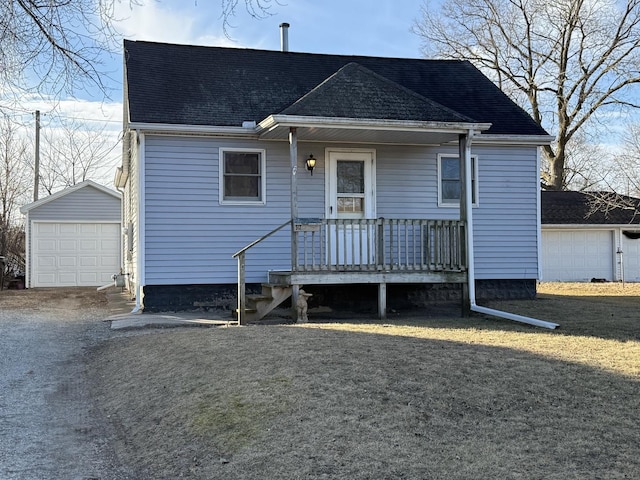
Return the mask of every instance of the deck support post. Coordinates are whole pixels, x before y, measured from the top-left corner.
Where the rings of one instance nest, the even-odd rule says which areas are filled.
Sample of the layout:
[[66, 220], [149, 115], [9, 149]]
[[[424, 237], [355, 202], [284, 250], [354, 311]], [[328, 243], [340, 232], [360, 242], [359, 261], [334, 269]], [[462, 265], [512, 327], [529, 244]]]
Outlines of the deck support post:
[[238, 295], [237, 318], [238, 325], [243, 325], [245, 321], [244, 322], [244, 318], [246, 311], [246, 291], [245, 268], [245, 254], [243, 251], [238, 257]]
[[467, 318], [471, 316], [471, 308], [469, 292], [469, 287], [468, 283], [461, 283], [461, 297], [462, 301], [461, 310], [461, 315], [463, 318]]
[[379, 319], [386, 319], [386, 315], [387, 305], [386, 307], [387, 299], [387, 283], [380, 283], [378, 286], [378, 313]]
[[301, 286], [298, 284], [294, 284], [290, 287], [292, 287], [291, 302], [291, 310], [292, 318], [295, 323], [299, 322], [297, 307], [298, 300], [299, 296], [299, 291]]

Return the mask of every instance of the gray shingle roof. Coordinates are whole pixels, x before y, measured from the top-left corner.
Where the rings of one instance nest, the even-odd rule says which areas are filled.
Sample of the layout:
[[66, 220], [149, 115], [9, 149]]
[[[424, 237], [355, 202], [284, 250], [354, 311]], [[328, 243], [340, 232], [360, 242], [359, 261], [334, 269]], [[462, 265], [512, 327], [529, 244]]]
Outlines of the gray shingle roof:
[[595, 192], [589, 193], [570, 191], [541, 191], [541, 224], [556, 224], [569, 225], [573, 224], [594, 225], [615, 225], [636, 224], [640, 223], [640, 218], [634, 213], [640, 211], [640, 199], [629, 197], [620, 197], [620, 201], [627, 202], [631, 206], [635, 205], [635, 209], [617, 208], [610, 208], [606, 212], [599, 208], [594, 208], [594, 199], [607, 194]]
[[[489, 134], [532, 135], [546, 135], [545, 131], [469, 62], [452, 60], [426, 60], [316, 54], [180, 45], [124, 40], [126, 75], [130, 122], [228, 126], [241, 126], [243, 121], [261, 121], [270, 115], [288, 111], [310, 112], [313, 104], [316, 112], [337, 113], [348, 117], [374, 115], [389, 119], [416, 119], [437, 121], [452, 115], [492, 124]], [[367, 105], [351, 101], [345, 108], [335, 109], [346, 96], [337, 86], [341, 85], [353, 94], [358, 91], [358, 81], [364, 89], [358, 94]], [[323, 95], [309, 96], [297, 106], [293, 104], [325, 82], [329, 83]], [[357, 63], [362, 69], [352, 66], [337, 76], [339, 70], [351, 63]], [[333, 82], [326, 80], [335, 75]], [[397, 100], [402, 106], [394, 105]]]
[[407, 120], [447, 122], [474, 122], [474, 120], [443, 106], [389, 80], [352, 61], [343, 67], [318, 86], [280, 113], [290, 115], [369, 119]]

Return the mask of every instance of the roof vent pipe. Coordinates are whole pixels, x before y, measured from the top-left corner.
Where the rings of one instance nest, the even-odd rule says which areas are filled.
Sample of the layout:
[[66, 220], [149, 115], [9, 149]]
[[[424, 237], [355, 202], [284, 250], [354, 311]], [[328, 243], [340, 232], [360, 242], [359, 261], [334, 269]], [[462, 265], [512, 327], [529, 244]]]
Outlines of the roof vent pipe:
[[284, 52], [288, 52], [289, 50], [288, 33], [288, 29], [291, 25], [288, 23], [281, 23], [280, 25], [281, 41], [281, 51]]

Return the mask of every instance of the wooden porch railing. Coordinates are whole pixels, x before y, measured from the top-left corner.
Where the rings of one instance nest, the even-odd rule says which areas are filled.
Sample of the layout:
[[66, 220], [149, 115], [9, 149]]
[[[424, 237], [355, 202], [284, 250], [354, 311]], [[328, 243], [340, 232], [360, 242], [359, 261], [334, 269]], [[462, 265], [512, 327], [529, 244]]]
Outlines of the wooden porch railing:
[[293, 226], [292, 249], [292, 271], [297, 272], [324, 271], [328, 272], [363, 271], [368, 272], [383, 271], [456, 272], [465, 271], [467, 267], [467, 259], [465, 247], [465, 222], [458, 220], [391, 219], [380, 218], [378, 219], [295, 219]]
[[292, 273], [315, 272], [460, 272], [467, 270], [467, 257], [465, 247], [465, 222], [458, 220], [391, 219], [308, 219], [297, 218], [293, 222], [289, 220], [233, 254], [238, 262], [238, 304], [237, 315], [238, 323], [242, 324], [246, 306], [245, 253], [250, 249], [288, 225], [292, 225], [291, 249]]

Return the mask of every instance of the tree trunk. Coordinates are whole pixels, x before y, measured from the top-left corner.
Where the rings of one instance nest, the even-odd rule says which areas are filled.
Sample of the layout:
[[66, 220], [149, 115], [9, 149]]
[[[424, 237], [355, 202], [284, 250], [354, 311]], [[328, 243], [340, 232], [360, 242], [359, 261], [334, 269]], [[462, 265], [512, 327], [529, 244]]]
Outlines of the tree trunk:
[[546, 183], [547, 187], [551, 190], [564, 190], [565, 186], [565, 157], [564, 150], [558, 147], [554, 153], [551, 149], [544, 148], [544, 153], [547, 158], [549, 166], [549, 177]]

